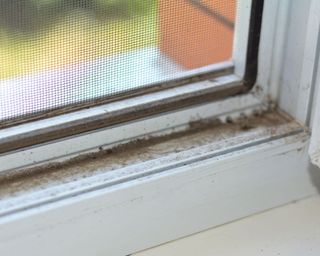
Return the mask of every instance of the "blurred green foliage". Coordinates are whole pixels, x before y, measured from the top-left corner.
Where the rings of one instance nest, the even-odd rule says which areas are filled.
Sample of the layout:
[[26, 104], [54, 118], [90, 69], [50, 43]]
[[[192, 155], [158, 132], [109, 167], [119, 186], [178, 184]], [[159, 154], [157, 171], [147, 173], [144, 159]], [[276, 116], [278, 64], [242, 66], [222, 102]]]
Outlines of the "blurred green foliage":
[[0, 26], [5, 29], [17, 32], [31, 32], [54, 22], [59, 18], [75, 10], [80, 10], [91, 15], [91, 17], [100, 21], [105, 21], [117, 19], [131, 18], [137, 15], [146, 15], [155, 8], [157, 4], [157, 0], [0, 0]]
[[108, 56], [146, 47], [158, 45], [158, 9], [157, 0], [0, 0], [0, 64], [0, 79], [5, 79], [11, 77], [52, 69], [101, 57]]
[[110, 9], [122, 11], [131, 14], [137, 13], [138, 14], [146, 13], [156, 4], [155, 0], [28, 0], [32, 2], [37, 6], [41, 8], [51, 8], [56, 5], [63, 6], [69, 6], [78, 7], [91, 8], [95, 7], [105, 9]]

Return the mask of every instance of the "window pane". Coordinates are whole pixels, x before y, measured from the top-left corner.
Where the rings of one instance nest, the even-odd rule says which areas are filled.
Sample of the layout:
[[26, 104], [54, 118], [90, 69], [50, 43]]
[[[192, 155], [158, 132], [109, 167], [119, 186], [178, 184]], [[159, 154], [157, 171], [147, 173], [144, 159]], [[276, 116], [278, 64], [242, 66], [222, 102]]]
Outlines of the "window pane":
[[138, 89], [142, 89], [204, 70], [211, 70], [215, 64], [232, 59], [232, 55], [236, 1], [232, 0], [82, 0], [0, 0], [0, 121], [29, 116], [37, 113], [103, 98], [115, 96]]

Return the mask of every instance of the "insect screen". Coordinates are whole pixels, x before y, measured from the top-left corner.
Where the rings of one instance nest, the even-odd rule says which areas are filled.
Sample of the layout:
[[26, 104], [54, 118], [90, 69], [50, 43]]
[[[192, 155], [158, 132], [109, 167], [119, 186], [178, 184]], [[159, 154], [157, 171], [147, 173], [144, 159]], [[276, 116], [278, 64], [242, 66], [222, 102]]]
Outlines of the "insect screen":
[[142, 91], [157, 84], [179, 78], [204, 69], [210, 70], [213, 64], [232, 59], [233, 40], [236, 5], [236, 0], [34, 0], [0, 0], [0, 124], [9, 120], [28, 117], [54, 110], [73, 106], [130, 93], [138, 89]]

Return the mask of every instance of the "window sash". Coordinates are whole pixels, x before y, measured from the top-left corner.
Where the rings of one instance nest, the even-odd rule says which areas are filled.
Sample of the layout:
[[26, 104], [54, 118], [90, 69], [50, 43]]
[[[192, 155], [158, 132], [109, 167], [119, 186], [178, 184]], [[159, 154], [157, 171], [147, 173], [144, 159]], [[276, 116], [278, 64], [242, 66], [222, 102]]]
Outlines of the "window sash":
[[[235, 58], [234, 62], [221, 63], [215, 73], [204, 73], [181, 80], [172, 82], [170, 87], [166, 89], [162, 86], [160, 91], [151, 92], [143, 95], [104, 104], [99, 107], [93, 108], [87, 111], [83, 111], [67, 114], [48, 120], [41, 120], [25, 124], [2, 129], [2, 133], [0, 137], [0, 153], [4, 154], [39, 144], [48, 143], [48, 142], [109, 127], [123, 123], [170, 111], [174, 111], [183, 108], [212, 101], [227, 99], [228, 97], [246, 93], [252, 88], [256, 80], [257, 74], [257, 64], [263, 4], [263, 0], [258, 0], [250, 1], [240, 1], [238, 20], [236, 26], [236, 41]], [[80, 116], [84, 112], [85, 118], [73, 120], [74, 116]], [[221, 75], [233, 70], [237, 75]], [[66, 123], [55, 123], [56, 120], [64, 120]], [[32, 130], [33, 127], [39, 127], [39, 122], [41, 128]], [[105, 111], [101, 115], [101, 107]], [[249, 24], [248, 28], [243, 25]], [[244, 73], [241, 75], [242, 68]], [[203, 80], [203, 82], [194, 82]], [[186, 85], [179, 86], [182, 83]]]

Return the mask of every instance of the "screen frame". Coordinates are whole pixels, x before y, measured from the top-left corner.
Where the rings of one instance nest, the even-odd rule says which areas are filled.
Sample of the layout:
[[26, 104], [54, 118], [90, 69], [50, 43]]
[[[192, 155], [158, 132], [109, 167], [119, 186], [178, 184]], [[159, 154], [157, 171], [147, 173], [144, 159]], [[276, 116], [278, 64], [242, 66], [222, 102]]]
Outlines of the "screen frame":
[[[134, 96], [130, 93], [130, 98], [114, 99], [110, 103], [96, 101], [88, 105], [83, 103], [80, 108], [88, 109], [93, 104], [97, 107], [104, 105], [108, 106], [121, 105], [130, 107], [118, 108], [116, 112], [107, 110], [73, 120], [66, 115], [65, 122], [59, 124], [54, 122], [48, 127], [43, 127], [40, 129], [28, 129], [27, 133], [24, 128], [16, 134], [19, 122], [23, 122], [24, 127], [30, 126], [42, 119], [61, 114], [61, 110], [55, 111], [31, 118], [30, 120], [16, 120], [3, 125], [10, 126], [2, 129], [3, 134], [0, 138], [0, 154], [3, 154], [39, 144], [47, 143], [53, 141], [117, 125], [185, 108], [199, 105], [229, 98], [235, 96], [245, 94], [252, 90], [257, 80], [260, 37], [264, 0], [253, 0], [251, 3], [247, 43], [246, 47], [245, 66], [243, 78], [239, 77], [239, 73], [236, 68], [232, 68], [231, 63], [225, 63], [221, 65], [219, 69], [214, 72], [203, 73], [193, 76], [152, 87], [149, 92], [145, 90], [143, 94]], [[73, 106], [71, 109], [66, 108], [62, 111], [73, 112], [71, 115], [78, 115], [76, 110], [79, 106]], [[244, 31], [238, 31], [244, 28], [240, 28], [235, 31], [239, 34]], [[232, 70], [235, 74], [228, 75]], [[133, 106], [130, 102], [134, 102]]]

